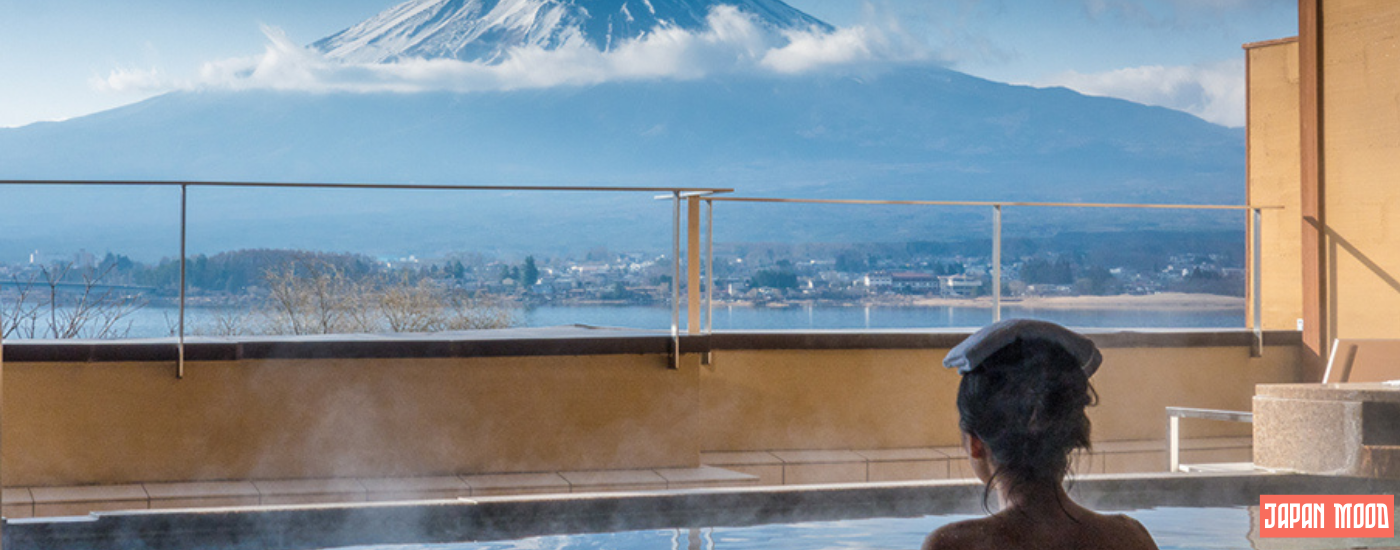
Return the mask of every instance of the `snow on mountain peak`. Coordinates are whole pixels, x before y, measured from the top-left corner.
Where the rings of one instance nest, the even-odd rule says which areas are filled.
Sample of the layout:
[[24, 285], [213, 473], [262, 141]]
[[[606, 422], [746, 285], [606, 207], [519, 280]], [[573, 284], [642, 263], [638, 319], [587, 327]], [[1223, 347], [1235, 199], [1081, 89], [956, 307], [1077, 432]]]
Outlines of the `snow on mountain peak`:
[[732, 6], [754, 18], [760, 26], [776, 30], [833, 30], [829, 25], [778, 0], [409, 0], [343, 31], [315, 42], [312, 46], [332, 59], [355, 63], [379, 63], [415, 58], [492, 62], [500, 61], [510, 49], [533, 46], [549, 50], [586, 45], [607, 52], [615, 45], [660, 29], [676, 28], [690, 30], [705, 29], [710, 10], [721, 5]]

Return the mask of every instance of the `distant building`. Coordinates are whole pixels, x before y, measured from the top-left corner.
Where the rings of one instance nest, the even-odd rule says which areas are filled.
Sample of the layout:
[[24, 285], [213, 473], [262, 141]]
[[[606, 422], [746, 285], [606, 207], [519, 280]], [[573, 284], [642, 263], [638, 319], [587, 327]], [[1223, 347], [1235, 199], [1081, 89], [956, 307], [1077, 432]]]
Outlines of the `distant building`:
[[895, 272], [890, 275], [892, 288], [897, 291], [916, 292], [930, 292], [940, 287], [938, 278], [931, 274], [915, 272]]
[[975, 297], [978, 295], [983, 284], [981, 280], [965, 275], [950, 275], [938, 277], [939, 289], [939, 295], [946, 297], [969, 298]]
[[938, 278], [927, 273], [911, 272], [898, 272], [876, 271], [868, 274], [863, 278], [864, 285], [873, 290], [890, 290], [902, 292], [931, 292], [939, 287]]
[[595, 275], [607, 273], [611, 270], [611, 266], [607, 264], [595, 263], [591, 264], [579, 264], [568, 267], [570, 272], [580, 275]]
[[887, 289], [891, 288], [893, 281], [890, 272], [878, 271], [867, 274], [864, 278], [864, 285], [873, 289]]
[[91, 269], [95, 267], [97, 262], [97, 257], [93, 254], [88, 252], [84, 249], [80, 249], [79, 252], [74, 254], [74, 265], [81, 269]]
[[1074, 287], [1071, 285], [1045, 284], [1027, 285], [1026, 294], [1034, 296], [1070, 296], [1074, 295]]

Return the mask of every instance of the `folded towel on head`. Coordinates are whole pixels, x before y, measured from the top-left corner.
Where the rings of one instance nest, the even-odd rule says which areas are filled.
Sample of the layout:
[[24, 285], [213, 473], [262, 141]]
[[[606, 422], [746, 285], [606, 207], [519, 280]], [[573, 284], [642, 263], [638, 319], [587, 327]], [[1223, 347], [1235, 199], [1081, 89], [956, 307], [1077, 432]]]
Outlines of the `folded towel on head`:
[[1027, 319], [1011, 319], [998, 322], [981, 329], [953, 348], [943, 362], [945, 367], [958, 369], [959, 374], [965, 375], [976, 370], [981, 363], [1001, 349], [1019, 340], [1044, 340], [1058, 345], [1077, 360], [1087, 376], [1092, 376], [1102, 362], [1102, 356], [1094, 343], [1087, 337], [1054, 323]]

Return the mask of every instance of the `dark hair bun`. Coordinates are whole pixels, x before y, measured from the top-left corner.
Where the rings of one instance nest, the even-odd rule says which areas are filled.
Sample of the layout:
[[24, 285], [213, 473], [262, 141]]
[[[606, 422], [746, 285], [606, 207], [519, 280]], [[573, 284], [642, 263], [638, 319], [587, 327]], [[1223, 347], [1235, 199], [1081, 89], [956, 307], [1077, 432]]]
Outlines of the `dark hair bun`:
[[1085, 373], [1076, 359], [1059, 345], [1041, 339], [1022, 339], [1002, 348], [982, 362], [979, 368], [963, 377], [958, 396], [961, 430], [979, 437], [990, 451], [999, 476], [1006, 476], [1014, 483], [1057, 481], [1067, 474], [1071, 450], [1089, 447], [1091, 425], [1084, 408], [1094, 404], [1096, 397]]

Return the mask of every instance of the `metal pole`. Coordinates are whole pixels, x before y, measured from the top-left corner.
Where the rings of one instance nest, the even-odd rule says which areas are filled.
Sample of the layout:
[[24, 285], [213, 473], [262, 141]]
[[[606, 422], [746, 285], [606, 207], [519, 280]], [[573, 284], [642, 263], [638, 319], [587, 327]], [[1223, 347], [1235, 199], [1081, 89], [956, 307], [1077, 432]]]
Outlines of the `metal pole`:
[[1001, 264], [1002, 248], [1002, 205], [994, 205], [994, 217], [993, 254], [993, 308], [994, 322], [1001, 321], [1001, 296], [1002, 268]]
[[713, 200], [707, 200], [706, 239], [706, 270], [705, 303], [706, 316], [704, 333], [708, 334], [712, 333], [713, 301], [713, 294], [715, 286], [714, 274], [713, 233]]
[[181, 185], [180, 219], [180, 273], [177, 348], [177, 379], [183, 379], [185, 366], [185, 328], [187, 251], [186, 247], [187, 225], [187, 197], [188, 185]]
[[1253, 262], [1252, 284], [1253, 288], [1252, 298], [1253, 314], [1253, 327], [1255, 338], [1255, 357], [1262, 356], [1263, 346], [1262, 315], [1262, 211], [1256, 207], [1253, 211], [1253, 230], [1252, 234]]
[[1168, 414], [1167, 455], [1168, 471], [1175, 474], [1180, 468], [1180, 420], [1179, 416]]
[[679, 370], [680, 366], [679, 306], [680, 295], [679, 290], [680, 268], [681, 219], [680, 196], [680, 191], [673, 192], [673, 216], [672, 279], [671, 283], [672, 297], [672, 312], [671, 325], [672, 347], [672, 363], [671, 368]]
[[[706, 221], [705, 250], [706, 259], [705, 264], [706, 268], [704, 294], [704, 309], [705, 313], [704, 334], [708, 335], [712, 334], [713, 305], [714, 277], [713, 232], [713, 201], [707, 200]], [[713, 363], [712, 350], [708, 349], [702, 356], [702, 364], [708, 366]]]

